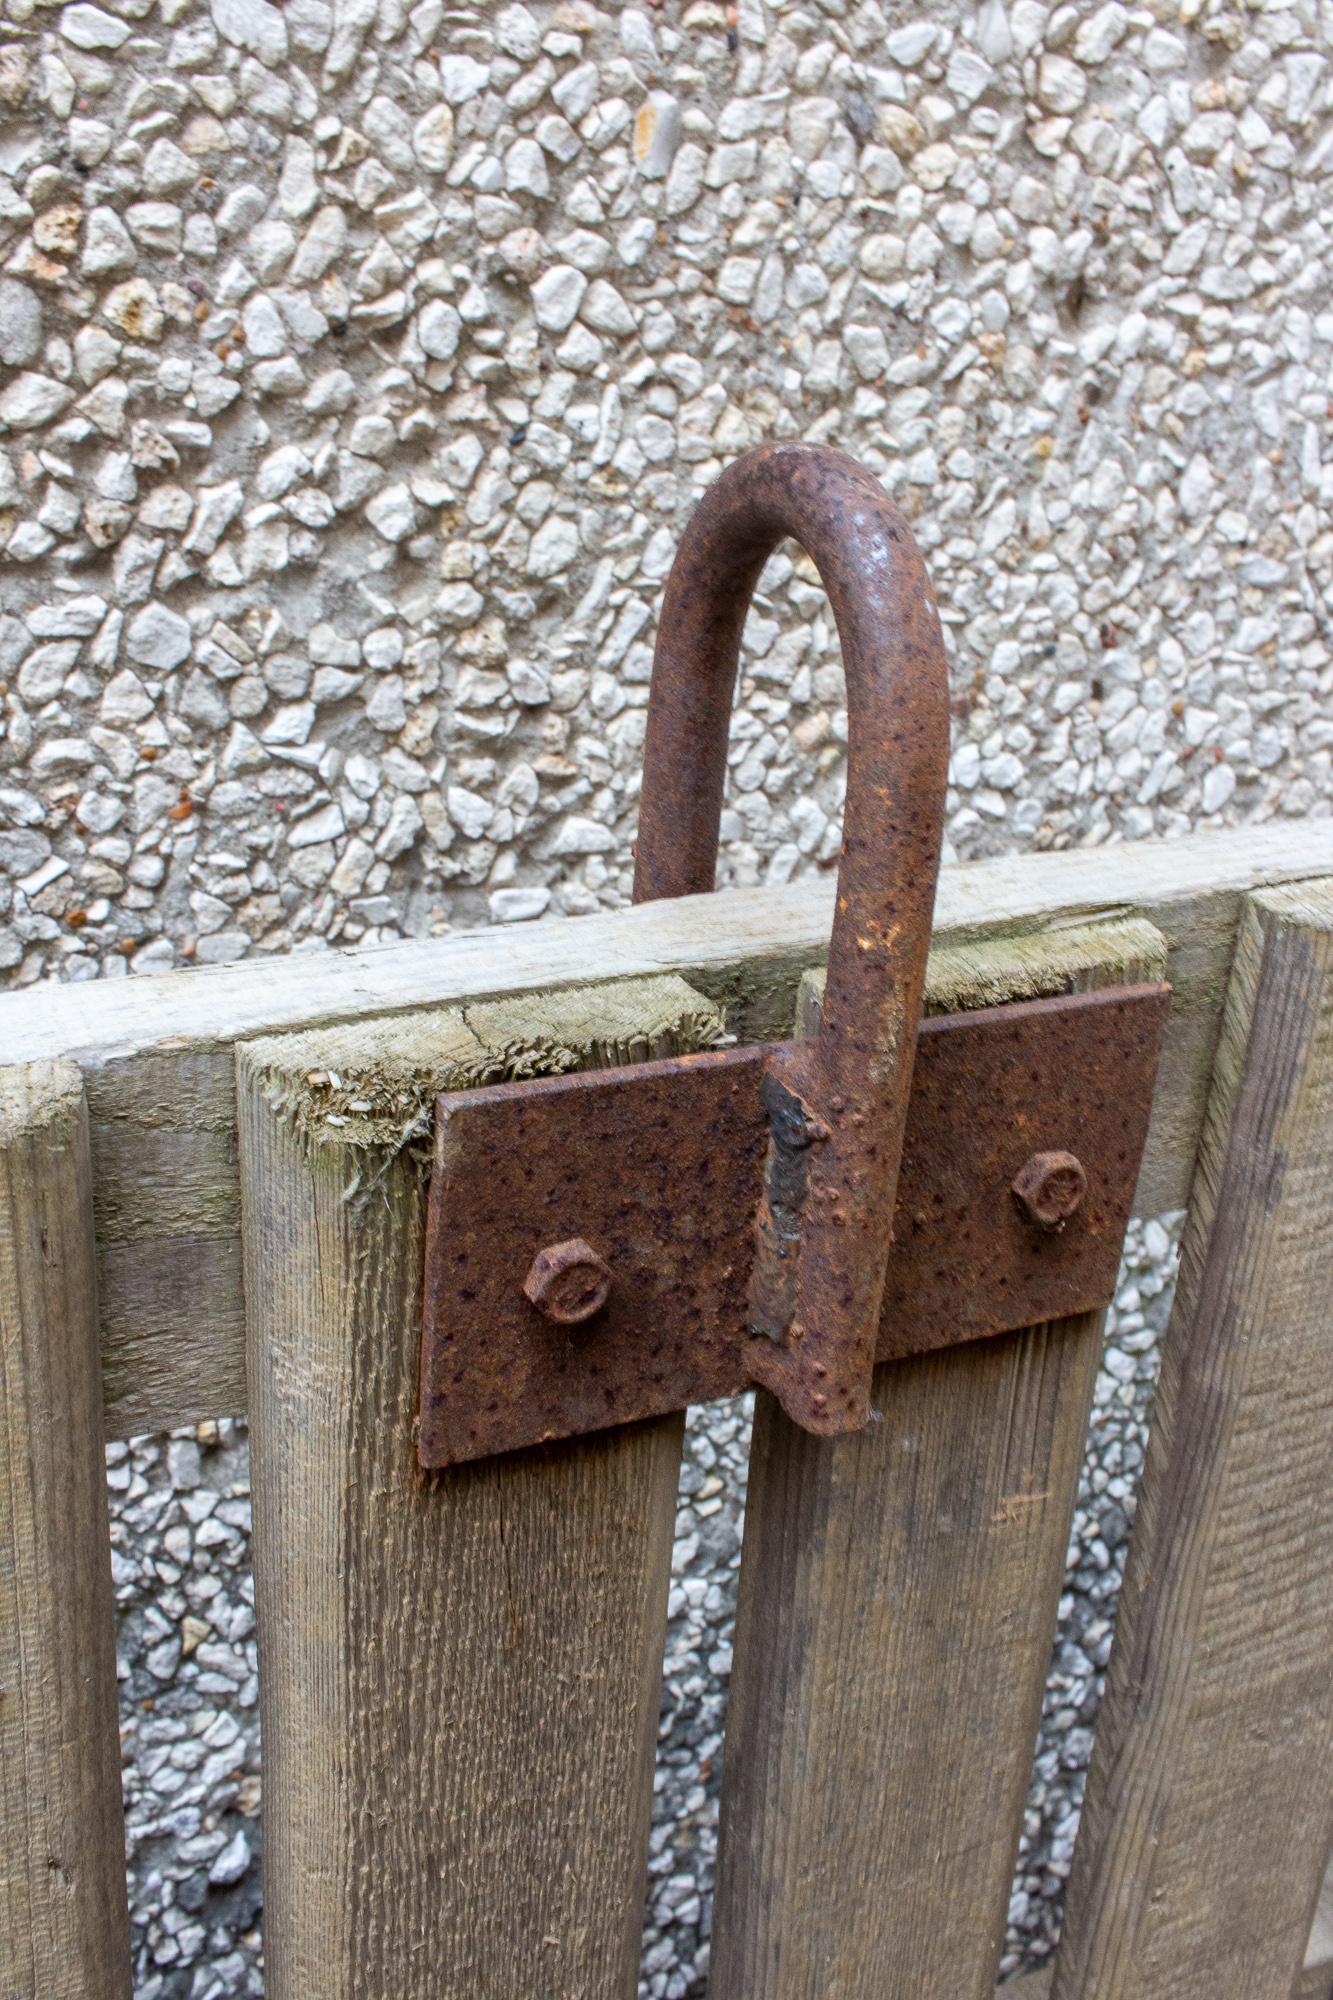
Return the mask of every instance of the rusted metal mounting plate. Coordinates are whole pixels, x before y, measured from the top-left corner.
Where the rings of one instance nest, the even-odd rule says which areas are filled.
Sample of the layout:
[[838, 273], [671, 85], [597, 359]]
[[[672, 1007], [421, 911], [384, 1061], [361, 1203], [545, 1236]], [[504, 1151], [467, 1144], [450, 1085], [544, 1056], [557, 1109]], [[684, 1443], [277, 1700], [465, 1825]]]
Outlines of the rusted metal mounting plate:
[[[768, 1136], [760, 1089], [767, 1048], [756, 1046], [440, 1096], [426, 1254], [419, 1449], [423, 1466], [441, 1467], [656, 1415], [742, 1391], [754, 1218]], [[1111, 1301], [1148, 1121], [1169, 989], [1155, 985], [1106, 990], [930, 1019], [920, 1029], [877, 1352], [881, 1362], [1097, 1308]], [[581, 1325], [552, 1324], [524, 1294], [524, 1281], [543, 1247], [582, 1237], [612, 1273], [606, 1304]], [[1074, 1152], [1088, 1180], [1081, 1206], [1060, 1230], [1039, 1229], [1023, 1211], [1011, 1185], [1034, 1153]]]

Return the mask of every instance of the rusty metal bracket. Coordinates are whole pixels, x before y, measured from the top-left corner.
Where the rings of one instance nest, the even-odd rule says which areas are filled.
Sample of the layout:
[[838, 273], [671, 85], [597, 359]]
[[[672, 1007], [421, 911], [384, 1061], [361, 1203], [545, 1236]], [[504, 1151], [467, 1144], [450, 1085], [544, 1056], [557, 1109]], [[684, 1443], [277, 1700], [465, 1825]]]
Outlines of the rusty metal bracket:
[[[754, 1208], [770, 1134], [764, 1086], [772, 1049], [752, 1047], [449, 1094], [439, 1099], [430, 1207], [419, 1451], [423, 1465], [442, 1466], [655, 1415], [741, 1391], [752, 1382], [747, 1303], [754, 1261]], [[921, 1024], [874, 1358], [889, 1360], [1100, 1307], [1112, 1297], [1148, 1121], [1168, 989], [1153, 985], [1043, 1000], [926, 1020]]]
[[842, 646], [848, 700], [848, 772], [838, 887], [820, 1030], [808, 1043], [775, 1046], [764, 1059], [770, 1146], [756, 1201], [756, 1251], [750, 1272], [748, 1369], [804, 1428], [829, 1434], [862, 1427], [868, 1415], [871, 1373], [939, 862], [948, 761], [948, 685], [939, 620], [924, 566], [905, 520], [876, 480], [852, 459], [828, 448], [783, 444], [759, 448], [735, 463], [709, 489], [687, 528], [666, 588], [650, 690], [636, 859], [635, 900], [705, 892], [713, 888], [729, 724], [743, 622], [764, 561], [784, 536], [796, 539], [811, 557], [826, 588]]
[[831, 1436], [866, 1423], [875, 1360], [1103, 1304], [1112, 1285], [1146, 1122], [1165, 995], [1154, 988], [920, 1022], [947, 778], [949, 705], [940, 624], [922, 562], [905, 520], [866, 470], [830, 448], [783, 444], [750, 452], [715, 481], [690, 522], [667, 584], [650, 688], [635, 877], [637, 902], [713, 888], [730, 716], [743, 621], [765, 560], [787, 535], [805, 547], [825, 584], [843, 649], [849, 712], [847, 793], [834, 920], [819, 1030], [812, 1039], [441, 1097], [427, 1239], [420, 1420], [421, 1462], [438, 1466], [651, 1415], [761, 1383], [802, 1427]]

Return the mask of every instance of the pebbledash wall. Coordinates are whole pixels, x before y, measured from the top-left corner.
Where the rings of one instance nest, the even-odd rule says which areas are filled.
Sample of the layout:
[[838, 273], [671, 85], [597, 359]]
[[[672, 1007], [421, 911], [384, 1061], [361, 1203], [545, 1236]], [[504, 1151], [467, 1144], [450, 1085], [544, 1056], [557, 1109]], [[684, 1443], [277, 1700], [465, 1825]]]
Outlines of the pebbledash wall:
[[[1329, 285], [1333, 152], [1329, 7], [1188, 0], [878, 4], [457, 5], [399, 0], [9, 0], [0, 43], [0, 977], [87, 978], [586, 910], [625, 898], [656, 603], [695, 494], [740, 450], [771, 437], [834, 441], [874, 467], [912, 518], [940, 595], [954, 678], [953, 855], [1171, 833], [1205, 821], [1328, 812], [1333, 731], [1333, 310]], [[248, 1513], [242, 1440], [228, 1424], [112, 1454], [136, 1906], [137, 1992], [177, 2000], [257, 1990], [253, 1634], [244, 1569]], [[694, 1428], [684, 1482], [645, 1993], [702, 1992], [712, 1804], [745, 1432], [734, 1411]], [[808, 564], [774, 560], [748, 628], [724, 834], [724, 880], [781, 880], [836, 855], [846, 721], [835, 636]], [[1119, 1343], [1110, 1350], [1006, 1966], [1039, 1950], [1053, 1928], [1137, 1455], [1168, 1236], [1153, 1224], [1121, 1289]]]
[[[1174, 831], [1201, 818], [1324, 810], [1329, 791], [1330, 197], [1333, 181], [1327, 6], [985, 4], [905, 14], [883, 5], [441, 6], [438, 0], [11, 2], [0, 60], [0, 324], [3, 536], [0, 959], [10, 979], [87, 976], [586, 908], [625, 896], [655, 603], [692, 496], [730, 457], [763, 438], [826, 438], [863, 456], [903, 501], [927, 553], [948, 627], [957, 714], [948, 836], [956, 853]], [[835, 641], [812, 573], [779, 559], [750, 626], [724, 847], [729, 878], [781, 877], [834, 854], [845, 717]]]

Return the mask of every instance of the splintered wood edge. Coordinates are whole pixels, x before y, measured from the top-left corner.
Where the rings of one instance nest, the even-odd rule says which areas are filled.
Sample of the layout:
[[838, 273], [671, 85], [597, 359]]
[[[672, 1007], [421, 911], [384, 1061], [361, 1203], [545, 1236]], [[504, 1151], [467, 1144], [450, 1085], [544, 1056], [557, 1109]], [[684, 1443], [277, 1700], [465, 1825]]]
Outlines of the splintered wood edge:
[[76, 1063], [56, 1058], [0, 1068], [0, 1146], [38, 1132], [49, 1133], [55, 1140], [73, 1133], [82, 1115], [83, 1079]]
[[500, 1081], [557, 1074], [718, 1047], [727, 1039], [723, 1011], [676, 975], [625, 981], [473, 1007], [384, 1017], [239, 1043], [236, 1058], [276, 1112], [290, 1120], [303, 1146], [341, 1148], [348, 1156], [348, 1193], [381, 1183], [386, 1165], [404, 1154], [423, 1176], [429, 1169], [434, 1100], [438, 1094]]

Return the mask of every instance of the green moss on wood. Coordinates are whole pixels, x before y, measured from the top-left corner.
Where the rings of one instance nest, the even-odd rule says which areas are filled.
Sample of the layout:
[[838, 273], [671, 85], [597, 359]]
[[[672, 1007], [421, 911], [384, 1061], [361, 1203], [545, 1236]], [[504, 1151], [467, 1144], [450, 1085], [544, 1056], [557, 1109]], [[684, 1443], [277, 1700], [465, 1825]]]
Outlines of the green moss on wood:
[[[1062, 932], [1046, 930], [948, 945], [931, 950], [928, 964], [924, 1011], [928, 1015], [973, 1011], [991, 1006], [1079, 991], [1095, 972], [1099, 985], [1105, 985], [1108, 968], [1126, 984], [1166, 978], [1168, 950], [1166, 939], [1146, 919], [1130, 918], [1078, 926]], [[822, 1002], [825, 974], [821, 969], [805, 973], [799, 994], [797, 1016], [802, 1032], [809, 1032]]]

